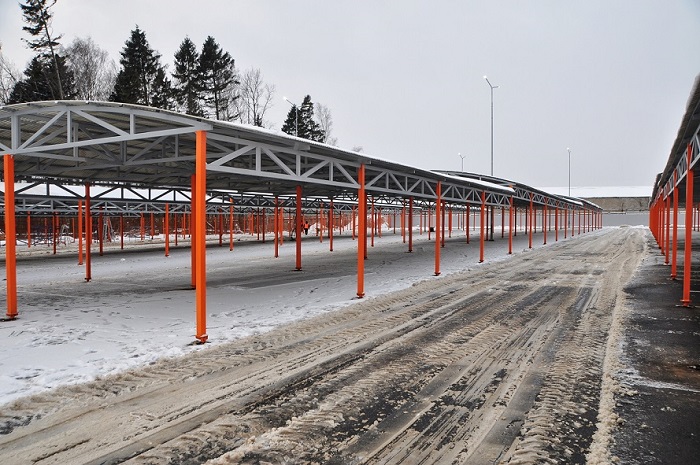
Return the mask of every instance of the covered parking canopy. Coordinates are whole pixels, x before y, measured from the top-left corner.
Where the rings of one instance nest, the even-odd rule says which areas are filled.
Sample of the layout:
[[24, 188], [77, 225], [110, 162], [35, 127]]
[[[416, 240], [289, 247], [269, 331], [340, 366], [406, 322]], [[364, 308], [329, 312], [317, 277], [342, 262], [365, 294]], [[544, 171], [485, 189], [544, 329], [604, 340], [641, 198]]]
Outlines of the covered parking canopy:
[[680, 208], [685, 209], [684, 273], [683, 294], [681, 300], [682, 305], [690, 306], [690, 289], [692, 242], [692, 235], [695, 206], [697, 205], [700, 214], [700, 192], [693, 187], [700, 176], [700, 170], [694, 170], [700, 156], [700, 74], [696, 78], [687, 103], [686, 110], [663, 172], [657, 176], [650, 202], [650, 228], [665, 257], [666, 263], [671, 262], [671, 277], [675, 280], [677, 273], [678, 213]]
[[[86, 212], [90, 213], [89, 186], [116, 186], [121, 193], [126, 189], [163, 189], [175, 192], [191, 190], [191, 211], [194, 216], [193, 247], [193, 283], [197, 293], [197, 339], [206, 341], [205, 214], [208, 201], [228, 195], [256, 194], [269, 198], [288, 196], [296, 199], [297, 225], [301, 222], [301, 208], [304, 197], [345, 200], [357, 204], [359, 224], [358, 259], [358, 296], [364, 295], [362, 247], [365, 242], [366, 194], [370, 193], [388, 202], [418, 201], [434, 203], [438, 231], [442, 205], [496, 207], [539, 205], [594, 212], [595, 208], [574, 200], [497, 182], [419, 169], [259, 128], [193, 117], [142, 106], [102, 102], [61, 101], [29, 103], [0, 107], [0, 153], [4, 153], [5, 212], [16, 210], [14, 182], [57, 184], [69, 183], [86, 185]], [[16, 314], [16, 282], [13, 276], [15, 263], [14, 241], [7, 241], [8, 318]], [[14, 215], [6, 214], [6, 235], [15, 237]], [[439, 244], [436, 240], [436, 274], [439, 274]], [[301, 253], [301, 238], [297, 235], [297, 263]]]

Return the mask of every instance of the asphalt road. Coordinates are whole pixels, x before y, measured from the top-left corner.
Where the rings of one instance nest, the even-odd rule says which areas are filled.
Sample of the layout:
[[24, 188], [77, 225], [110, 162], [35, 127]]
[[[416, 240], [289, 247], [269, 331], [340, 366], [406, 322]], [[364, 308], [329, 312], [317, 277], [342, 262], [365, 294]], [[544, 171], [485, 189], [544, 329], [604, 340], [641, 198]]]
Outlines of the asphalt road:
[[645, 230], [610, 228], [516, 256], [511, 259], [429, 281], [259, 335], [85, 384], [17, 402], [2, 413], [3, 434], [0, 438], [3, 463], [235, 463], [246, 464], [281, 463], [392, 464], [467, 463], [606, 463], [608, 447], [593, 447], [598, 426], [610, 412], [600, 409], [610, 330], [621, 321], [614, 319], [625, 300], [624, 289], [647, 251]]

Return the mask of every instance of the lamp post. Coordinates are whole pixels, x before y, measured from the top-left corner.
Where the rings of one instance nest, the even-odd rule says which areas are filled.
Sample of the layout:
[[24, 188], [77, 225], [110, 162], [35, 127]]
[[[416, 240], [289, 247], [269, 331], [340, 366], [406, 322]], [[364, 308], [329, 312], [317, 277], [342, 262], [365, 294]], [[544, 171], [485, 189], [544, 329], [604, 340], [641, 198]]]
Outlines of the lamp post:
[[[487, 76], [483, 76], [490, 88], [491, 104], [491, 171], [490, 173], [493, 178], [494, 172], [493, 149], [493, 119], [493, 90], [500, 86], [495, 86], [490, 83]], [[494, 216], [495, 216], [494, 207], [491, 207], [489, 240], [493, 242]]]
[[571, 149], [567, 147], [568, 155], [568, 194], [570, 198], [571, 196]]
[[491, 84], [487, 76], [483, 76], [490, 88], [491, 104], [491, 171], [490, 173], [492, 177], [494, 175], [493, 146], [493, 120], [494, 122], [493, 111], [494, 106], [493, 103], [493, 91], [495, 88], [499, 88], [499, 86], [495, 86]]
[[458, 153], [458, 155], [461, 159], [461, 171], [464, 172], [464, 160], [466, 157], [466, 155], [464, 156], [461, 155], [461, 153]]
[[282, 98], [292, 106], [295, 112], [295, 137], [298, 137], [298, 107], [295, 103], [291, 102], [286, 96]]

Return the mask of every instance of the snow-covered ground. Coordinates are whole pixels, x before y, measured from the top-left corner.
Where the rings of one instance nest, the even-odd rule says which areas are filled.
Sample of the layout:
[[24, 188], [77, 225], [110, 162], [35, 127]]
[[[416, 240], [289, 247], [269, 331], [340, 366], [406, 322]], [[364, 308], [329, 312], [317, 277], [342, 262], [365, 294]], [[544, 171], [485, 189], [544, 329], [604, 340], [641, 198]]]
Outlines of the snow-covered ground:
[[[228, 342], [297, 320], [328, 312], [356, 301], [356, 242], [347, 234], [335, 237], [332, 254], [327, 237], [321, 243], [312, 232], [303, 240], [303, 271], [295, 272], [294, 244], [288, 241], [281, 245], [279, 258], [274, 258], [273, 240], [261, 243], [242, 235], [231, 252], [225, 239], [224, 247], [210, 246], [207, 251], [207, 303], [209, 343], [203, 346], [193, 345], [195, 322], [195, 292], [190, 289], [190, 254], [187, 248], [171, 249], [170, 257], [165, 257], [161, 246], [140, 246], [138, 252], [110, 251], [101, 257], [93, 251], [92, 282], [84, 282], [84, 266], [79, 266], [70, 244], [60, 246], [58, 256], [52, 256], [50, 247], [32, 247], [33, 257], [20, 260], [17, 268], [19, 319], [0, 323], [0, 404], [61, 385], [85, 381], [151, 362], [161, 357], [176, 356]], [[365, 288], [367, 298], [406, 288], [419, 281], [438, 278], [434, 276], [434, 241], [428, 241], [428, 234], [414, 233], [414, 252], [409, 254], [400, 234], [386, 229], [382, 238], [375, 237], [375, 247], [368, 247]], [[463, 231], [454, 231], [442, 250], [441, 271], [443, 276], [508, 258], [508, 240], [501, 238], [500, 228], [496, 228], [495, 241], [486, 243], [486, 263], [479, 265], [478, 230], [471, 232], [471, 244], [467, 245]], [[529, 253], [527, 236], [522, 230], [514, 240], [513, 253]], [[534, 248], [543, 247], [542, 233], [537, 233], [533, 243]], [[554, 233], [548, 232], [548, 242], [554, 243]]]

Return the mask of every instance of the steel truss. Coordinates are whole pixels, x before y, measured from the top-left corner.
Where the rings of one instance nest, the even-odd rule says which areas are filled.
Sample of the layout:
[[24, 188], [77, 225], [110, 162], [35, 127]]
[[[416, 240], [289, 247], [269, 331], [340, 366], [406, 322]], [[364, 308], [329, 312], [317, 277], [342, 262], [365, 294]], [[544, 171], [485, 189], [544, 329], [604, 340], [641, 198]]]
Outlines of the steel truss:
[[[305, 198], [315, 196], [330, 199], [357, 199], [359, 166], [366, 165], [366, 194], [385, 199], [398, 206], [403, 199], [435, 201], [438, 181], [442, 184], [441, 200], [457, 208], [464, 204], [481, 204], [481, 191], [486, 192], [486, 206], [508, 207], [511, 195], [519, 202], [530, 202], [531, 189], [478, 182], [472, 179], [412, 168], [258, 128], [196, 118], [140, 106], [99, 102], [38, 102], [0, 108], [0, 151], [14, 156], [16, 180], [34, 183], [47, 183], [55, 186], [72, 183], [110, 184], [137, 196], [142, 202], [117, 196], [117, 200], [104, 201], [113, 208], [123, 208], [126, 213], [141, 207], [157, 211], [164, 200], [184, 208], [189, 199], [195, 158], [194, 132], [207, 131], [207, 205], [214, 199], [231, 197], [238, 206], [273, 207], [275, 196], [293, 195], [297, 185], [303, 186]], [[18, 192], [18, 211], [36, 211], [70, 209], [69, 197], [80, 197], [77, 192], [67, 193], [67, 198], [47, 194], [43, 199]], [[541, 205], [580, 208], [581, 204], [534, 191], [533, 203]], [[140, 195], [143, 189], [161, 191], [160, 195]]]
[[[391, 212], [410, 206], [435, 212], [435, 231], [439, 231], [444, 207], [460, 210], [481, 209], [481, 258], [483, 262], [485, 210], [497, 208], [528, 207], [531, 215], [535, 214], [534, 204], [579, 210], [579, 232], [581, 227], [581, 213], [588, 213], [589, 227], [594, 222], [592, 213], [600, 214], [599, 207], [573, 199], [550, 195], [526, 186], [492, 178], [487, 180], [414, 168], [255, 127], [208, 120], [140, 106], [103, 102], [64, 101], [60, 102], [38, 102], [0, 107], [0, 154], [4, 154], [4, 178], [8, 188], [3, 194], [3, 204], [16, 211], [5, 215], [6, 235], [16, 237], [16, 214], [75, 214], [84, 198], [86, 243], [91, 245], [94, 213], [136, 215], [145, 213], [190, 212], [192, 235], [192, 287], [195, 291], [196, 339], [201, 343], [207, 342], [206, 305], [206, 227], [208, 214], [218, 214], [265, 211], [274, 208], [293, 209], [298, 231], [304, 214], [324, 210], [353, 211], [358, 221], [358, 297], [364, 297], [364, 255], [366, 244], [368, 203]], [[16, 241], [6, 241], [7, 320], [17, 318]], [[91, 247], [85, 247], [85, 281], [91, 281]], [[296, 237], [295, 269], [301, 270], [301, 239]], [[440, 275], [440, 241], [435, 240], [435, 275]], [[165, 214], [164, 226], [167, 231], [169, 216]], [[15, 188], [16, 181], [27, 185]], [[169, 247], [166, 234], [166, 256]]]

